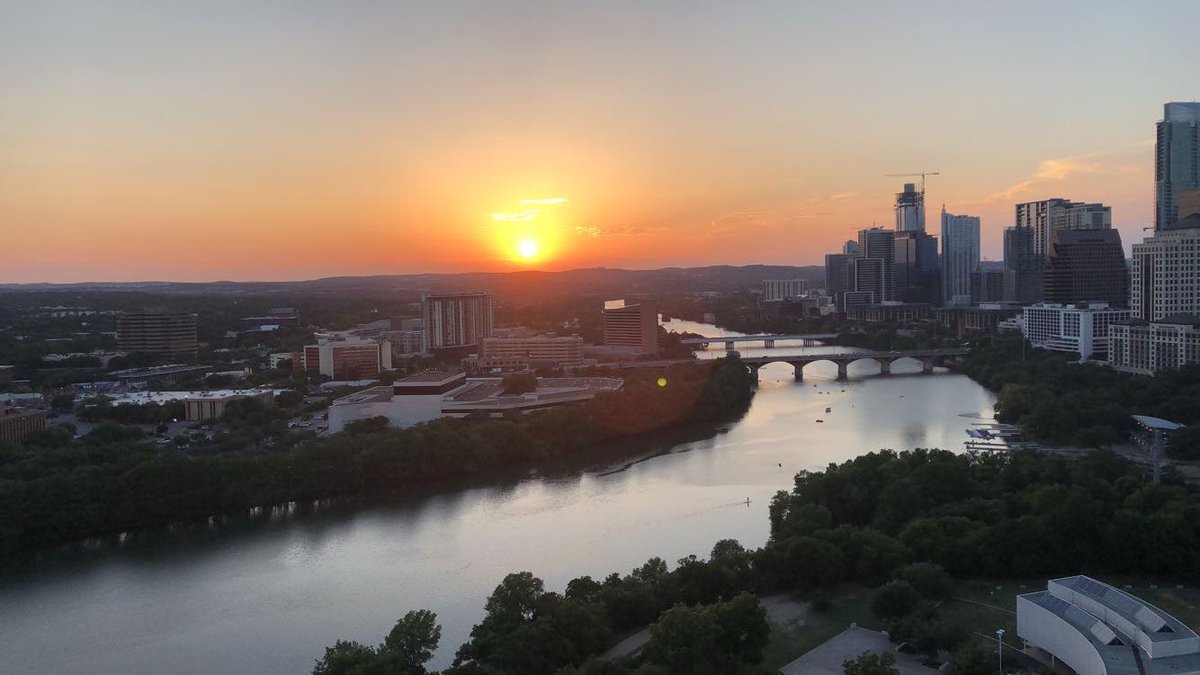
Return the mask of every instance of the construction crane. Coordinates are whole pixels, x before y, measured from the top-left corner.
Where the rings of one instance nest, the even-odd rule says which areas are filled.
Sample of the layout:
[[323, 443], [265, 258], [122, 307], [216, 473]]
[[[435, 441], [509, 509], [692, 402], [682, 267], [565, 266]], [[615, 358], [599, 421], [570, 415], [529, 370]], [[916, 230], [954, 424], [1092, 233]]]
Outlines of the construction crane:
[[887, 174], [888, 177], [908, 177], [921, 176], [921, 182], [920, 193], [923, 195], [925, 191], [926, 176], [936, 176], [940, 175], [940, 172], [913, 172], [915, 173], [893, 174]]

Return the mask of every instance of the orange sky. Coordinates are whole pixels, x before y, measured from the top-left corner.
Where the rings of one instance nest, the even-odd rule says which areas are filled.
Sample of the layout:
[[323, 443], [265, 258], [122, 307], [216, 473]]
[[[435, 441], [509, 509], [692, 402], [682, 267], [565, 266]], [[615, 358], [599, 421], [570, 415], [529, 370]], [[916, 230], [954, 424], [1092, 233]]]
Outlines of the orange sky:
[[[322, 3], [215, 3], [185, 8], [96, 2], [5, 5], [0, 11], [0, 281], [294, 279], [345, 274], [761, 263], [815, 265], [863, 226], [892, 224], [891, 197], [904, 180], [883, 174], [929, 170], [927, 229], [937, 235], [939, 207], [983, 217], [984, 257], [999, 258], [1000, 229], [1011, 223], [1013, 203], [1058, 196], [1110, 204], [1127, 247], [1152, 219], [1152, 137], [1164, 101], [1196, 98], [1194, 68], [1158, 45], [1190, 40], [1200, 12], [1193, 3], [1165, 3], [1157, 10], [1095, 5], [1024, 3], [988, 8], [931, 2], [928, 20], [897, 35], [898, 3], [863, 3], [851, 8], [765, 3], [748, 10], [721, 3], [518, 5], [362, 3], [352, 12]], [[529, 238], [541, 249], [533, 261], [518, 259], [516, 246]], [[1166, 9], [1192, 19], [1158, 25]], [[1069, 20], [1078, 30], [1053, 30]]]

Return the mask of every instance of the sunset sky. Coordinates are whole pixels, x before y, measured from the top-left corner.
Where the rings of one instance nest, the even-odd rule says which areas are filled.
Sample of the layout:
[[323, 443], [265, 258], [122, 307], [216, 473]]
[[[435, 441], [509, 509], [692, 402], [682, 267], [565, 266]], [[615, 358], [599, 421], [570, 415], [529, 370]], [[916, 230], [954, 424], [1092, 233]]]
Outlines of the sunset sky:
[[1000, 230], [1011, 223], [1014, 203], [1057, 196], [1109, 204], [1127, 247], [1153, 218], [1153, 136], [1164, 101], [1200, 99], [1196, 49], [1200, 2], [727, 2], [329, 2], [0, 1], [0, 282], [144, 280], [275, 280], [353, 274], [724, 264], [817, 264], [862, 226], [892, 226], [891, 199], [905, 180], [884, 175], [929, 170], [927, 230], [937, 235], [939, 207], [983, 217], [984, 257], [1000, 258]]

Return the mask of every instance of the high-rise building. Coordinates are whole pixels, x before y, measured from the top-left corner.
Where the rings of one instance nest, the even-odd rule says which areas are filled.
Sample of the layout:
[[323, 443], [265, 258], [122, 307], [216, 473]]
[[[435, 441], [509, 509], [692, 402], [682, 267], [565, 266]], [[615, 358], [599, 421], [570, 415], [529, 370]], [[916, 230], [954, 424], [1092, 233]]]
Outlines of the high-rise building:
[[1157, 124], [1155, 169], [1156, 195], [1155, 228], [1159, 231], [1173, 228], [1181, 216], [1179, 212], [1179, 199], [1183, 192], [1200, 188], [1200, 102], [1173, 102], [1164, 104], [1164, 119]]
[[44, 410], [11, 406], [0, 403], [0, 447], [7, 446], [13, 446], [23, 443], [46, 429], [47, 414]]
[[[872, 292], [876, 303], [894, 299], [893, 267], [895, 258], [895, 239], [894, 232], [878, 228], [859, 230], [858, 237], [859, 257], [853, 263], [852, 279], [854, 292]], [[879, 263], [870, 263], [869, 260], [875, 260]]]
[[1139, 244], [1133, 244], [1133, 262], [1131, 280], [1130, 304], [1134, 318], [1152, 321], [1179, 314], [1200, 314], [1200, 218], [1189, 218], [1176, 222], [1171, 228], [1159, 230]]
[[1015, 208], [1016, 216], [1015, 223], [1017, 227], [1026, 227], [1032, 229], [1034, 254], [1043, 258], [1049, 255], [1049, 246], [1052, 233], [1059, 230], [1094, 230], [1111, 228], [1111, 207], [1096, 203], [1073, 202], [1062, 198], [1052, 198], [1046, 200], [1017, 204]]
[[492, 337], [494, 329], [493, 299], [491, 293], [458, 293], [454, 294], [428, 294], [423, 297], [423, 314], [428, 350], [478, 348], [484, 338]]
[[924, 195], [923, 191], [917, 191], [915, 185], [911, 183], [905, 183], [901, 193], [896, 193], [895, 206], [896, 231], [925, 231]]
[[[880, 258], [854, 258], [851, 262], [851, 275], [852, 289], [842, 295], [847, 296], [852, 292], [858, 301], [869, 298], [865, 304], [875, 304], [891, 298], [890, 294], [885, 295], [886, 280], [890, 279], [891, 271], [890, 265]], [[851, 303], [843, 301], [843, 310]]]
[[943, 298], [946, 304], [968, 304], [972, 298], [971, 275], [977, 270], [980, 260], [980, 217], [974, 216], [949, 214], [943, 205], [941, 217], [941, 232], [942, 254], [941, 258]]
[[894, 291], [892, 299], [907, 303], [927, 303], [933, 305], [940, 305], [942, 297], [940, 286], [941, 277], [939, 269], [937, 239], [921, 231], [894, 232], [894, 249], [892, 283]]
[[1002, 302], [1006, 299], [1005, 286], [1006, 277], [1010, 270], [1001, 270], [991, 269], [987, 270], [977, 269], [971, 276], [971, 291], [970, 300], [971, 304], [992, 303]]
[[843, 244], [842, 253], [846, 255], [855, 256], [859, 255], [859, 251], [858, 242], [855, 240], [848, 240]]
[[765, 280], [763, 283], [763, 301], [776, 301], [799, 297], [806, 294], [808, 288], [806, 279], [789, 279], [787, 280]]
[[1185, 365], [1200, 362], [1200, 316], [1180, 314], [1152, 322], [1136, 319], [1112, 324], [1109, 328], [1109, 365], [1116, 370], [1150, 375], [1158, 371], [1181, 368]]
[[844, 310], [843, 297], [845, 292], [853, 289], [851, 281], [851, 262], [856, 256], [841, 253], [837, 254], [825, 254], [825, 282], [824, 286], [826, 294], [833, 298], [837, 311]]
[[145, 311], [121, 313], [117, 320], [118, 347], [122, 351], [177, 356], [195, 357], [198, 351], [197, 328], [197, 314], [181, 312]]
[[1103, 302], [1113, 307], [1129, 307], [1129, 278], [1119, 231], [1112, 229], [1099, 230], [1060, 230], [1052, 233], [1050, 253], [1044, 271], [1044, 300], [1048, 303], [1067, 304], [1085, 302]]
[[642, 353], [654, 353], [658, 350], [657, 342], [658, 320], [656, 309], [653, 304], [646, 302], [630, 304], [624, 300], [606, 301], [603, 311], [603, 329], [604, 345], [633, 348]]
[[1005, 301], [1027, 304], [1041, 302], [1043, 298], [1043, 259], [1034, 252], [1034, 231], [1032, 227], [1019, 226], [1005, 228], [1003, 237], [1004, 259], [1006, 274], [1005, 289]]

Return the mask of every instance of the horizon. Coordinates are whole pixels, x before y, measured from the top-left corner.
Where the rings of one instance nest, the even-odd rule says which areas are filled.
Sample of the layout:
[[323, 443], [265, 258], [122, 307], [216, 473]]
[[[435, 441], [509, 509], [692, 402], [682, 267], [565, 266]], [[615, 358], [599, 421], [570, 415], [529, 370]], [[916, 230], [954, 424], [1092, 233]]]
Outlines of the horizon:
[[0, 283], [299, 282], [330, 277], [616, 268], [641, 270], [716, 265], [817, 265], [865, 226], [892, 227], [892, 195], [919, 178], [887, 175], [929, 171], [925, 231], [939, 237], [939, 210], [982, 217], [982, 257], [996, 261], [1016, 203], [1058, 197], [1110, 205], [1127, 254], [1153, 220], [1153, 137], [1165, 102], [1199, 99], [1187, 60], [1159, 45], [1186, 44], [1200, 5], [1163, 0], [1152, 7], [1070, 2], [982, 7], [936, 2], [915, 9], [882, 2], [835, 8], [768, 2], [748, 8], [713, 4], [566, 6], [536, 1], [518, 6], [365, 4], [347, 8], [311, 3], [132, 7], [117, 3], [0, 5], [0, 81], [9, 102], [0, 109], [0, 219], [10, 227], [0, 258]]

